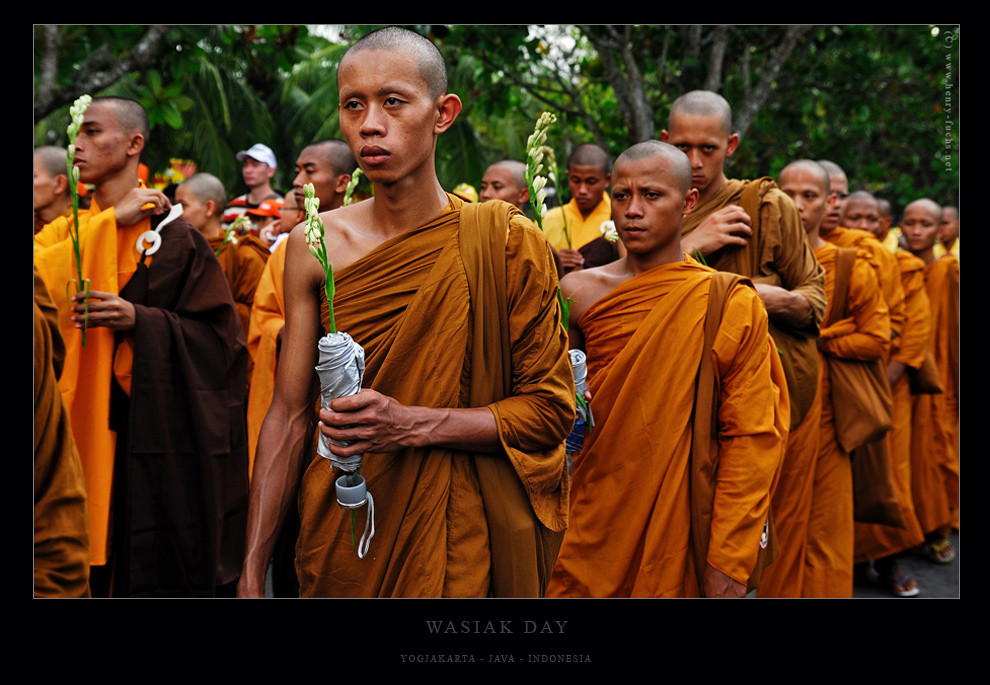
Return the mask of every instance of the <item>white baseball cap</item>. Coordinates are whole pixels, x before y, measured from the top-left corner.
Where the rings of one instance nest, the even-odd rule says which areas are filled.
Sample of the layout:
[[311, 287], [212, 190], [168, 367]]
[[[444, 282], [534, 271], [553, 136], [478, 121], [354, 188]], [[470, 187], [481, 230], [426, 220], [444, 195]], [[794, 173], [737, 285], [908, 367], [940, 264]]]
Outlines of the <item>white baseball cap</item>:
[[239, 162], [243, 162], [245, 158], [249, 157], [258, 161], [266, 164], [273, 169], [277, 168], [277, 164], [275, 156], [273, 152], [268, 146], [259, 143], [254, 145], [249, 149], [245, 151], [241, 151], [237, 153], [236, 158]]

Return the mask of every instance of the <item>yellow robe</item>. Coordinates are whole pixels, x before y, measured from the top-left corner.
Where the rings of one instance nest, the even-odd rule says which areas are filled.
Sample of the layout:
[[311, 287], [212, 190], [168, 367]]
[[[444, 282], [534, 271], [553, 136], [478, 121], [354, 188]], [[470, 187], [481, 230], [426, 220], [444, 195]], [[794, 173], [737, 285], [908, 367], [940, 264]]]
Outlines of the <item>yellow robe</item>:
[[[570, 520], [547, 596], [615, 597], [624, 596], [679, 597], [700, 595], [691, 539], [690, 467], [697, 370], [701, 360], [711, 270], [686, 257], [683, 262], [659, 266], [624, 283], [590, 307], [577, 323], [585, 336], [589, 358], [589, 385], [596, 424], [574, 464]], [[707, 563], [745, 585], [755, 567], [770, 503], [769, 489], [782, 456], [788, 421], [785, 382], [778, 357], [768, 335], [765, 310], [753, 289], [740, 285], [730, 296], [711, 352], [718, 396], [718, 467]]]
[[[892, 471], [901, 515], [906, 527], [902, 529], [876, 524], [855, 524], [855, 561], [860, 562], [886, 557], [915, 547], [923, 542], [924, 536], [915, 509], [911, 483], [911, 443], [913, 398], [910, 393], [909, 372], [905, 372], [893, 387], [892, 427], [887, 438], [890, 450]], [[891, 355], [892, 359], [918, 370], [924, 361], [930, 333], [930, 307], [924, 285], [924, 262], [904, 250], [895, 254], [901, 276], [905, 299], [905, 323], [900, 345], [896, 353]]]
[[[585, 220], [573, 199], [562, 207], [557, 207], [549, 211], [544, 219], [544, 230], [548, 241], [557, 250], [570, 248], [577, 249], [602, 236], [600, 229], [602, 223], [611, 220], [611, 209], [609, 196], [605, 194], [600, 202], [592, 211]], [[564, 230], [565, 216], [567, 230], [571, 238], [571, 245], [568, 244]]]
[[[821, 387], [822, 397], [821, 430], [818, 456], [815, 463], [811, 510], [809, 518], [802, 597], [851, 597], [853, 585], [854, 531], [852, 468], [850, 458], [838, 443], [834, 419], [830, 375], [823, 357]], [[840, 358], [867, 361], [884, 359], [889, 348], [890, 318], [875, 275], [866, 254], [859, 251], [850, 277], [845, 310], [849, 315], [822, 329], [820, 347], [824, 355]], [[826, 270], [826, 292], [829, 298], [829, 318], [832, 306], [840, 306], [833, 301], [835, 285], [837, 249], [830, 243], [814, 251], [816, 257]]]
[[285, 324], [283, 281], [287, 241], [283, 240], [269, 258], [258, 282], [250, 315], [247, 343], [249, 354], [255, 363], [250, 378], [250, 390], [247, 407], [247, 423], [249, 450], [249, 474], [253, 472], [253, 464], [261, 428], [273, 398], [278, 359], [278, 338]]
[[[489, 406], [494, 416], [503, 450], [493, 454], [471, 454], [433, 447], [364, 455], [363, 473], [376, 503], [376, 534], [363, 561], [352, 547], [350, 514], [335, 502], [331, 462], [317, 455], [304, 475], [299, 501], [301, 524], [296, 561], [301, 596], [537, 596], [543, 593], [567, 518], [567, 480], [563, 441], [574, 420], [574, 385], [557, 303], [557, 279], [549, 247], [540, 232], [513, 207], [499, 201], [467, 206], [451, 195], [451, 207], [433, 221], [390, 240], [336, 274], [335, 316], [338, 329], [349, 333], [366, 351], [365, 385], [406, 404], [435, 407]], [[504, 249], [504, 269], [498, 268], [499, 252]], [[357, 520], [363, 521], [367, 509], [357, 509]], [[468, 221], [474, 211], [480, 220]]]

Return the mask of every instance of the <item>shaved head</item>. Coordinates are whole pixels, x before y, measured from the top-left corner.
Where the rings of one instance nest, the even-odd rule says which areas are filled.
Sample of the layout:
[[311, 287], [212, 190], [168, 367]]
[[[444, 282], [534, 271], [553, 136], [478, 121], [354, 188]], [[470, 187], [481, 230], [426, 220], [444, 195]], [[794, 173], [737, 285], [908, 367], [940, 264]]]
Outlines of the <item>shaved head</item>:
[[937, 224], [941, 222], [943, 210], [939, 205], [932, 200], [927, 198], [924, 198], [914, 201], [908, 204], [904, 211], [905, 215], [910, 211], [923, 211], [932, 215], [935, 219]]
[[822, 184], [823, 194], [827, 196], [831, 193], [830, 187], [829, 176], [825, 168], [819, 163], [813, 160], [807, 159], [801, 159], [793, 162], [787, 165], [780, 173], [778, 177], [783, 185], [785, 177], [791, 172], [801, 169], [811, 172], [816, 178], [820, 179]]
[[362, 38], [349, 48], [341, 61], [341, 66], [347, 60], [362, 51], [380, 50], [398, 52], [413, 56], [417, 63], [420, 75], [427, 85], [431, 98], [436, 98], [446, 93], [448, 86], [446, 66], [439, 50], [430, 40], [411, 30], [394, 26], [390, 26], [378, 30]]
[[345, 141], [337, 139], [324, 139], [310, 144], [307, 148], [314, 148], [319, 150], [319, 154], [325, 158], [331, 165], [334, 175], [338, 176], [343, 174], [352, 175], [357, 166], [357, 162], [349, 146]]
[[637, 161], [659, 157], [670, 162], [670, 173], [677, 183], [682, 193], [687, 193], [691, 186], [691, 167], [687, 156], [677, 148], [672, 145], [660, 141], [652, 140], [635, 144], [622, 153], [616, 161], [616, 167], [627, 161]]
[[491, 165], [488, 169], [503, 169], [509, 172], [513, 181], [521, 188], [526, 185], [525, 174], [526, 165], [522, 162], [514, 160], [502, 160]]
[[828, 160], [818, 160], [818, 163], [823, 167], [830, 176], [840, 176], [845, 177], [846, 175], [842, 168], [835, 163]]
[[611, 162], [610, 157], [606, 151], [600, 147], [594, 144], [583, 144], [575, 148], [568, 158], [568, 168], [579, 166], [590, 166], [598, 168], [606, 175], [610, 174]]
[[65, 148], [52, 146], [44, 146], [34, 150], [35, 157], [41, 165], [50, 176], [54, 177], [60, 174], [67, 175], [67, 152]]
[[[669, 121], [673, 121], [675, 116], [680, 114], [709, 117], [714, 116], [720, 119], [722, 128], [727, 136], [732, 133], [732, 114], [730, 105], [723, 97], [711, 91], [697, 90], [685, 94], [675, 100], [670, 109]], [[668, 128], [674, 129], [669, 122]]]
[[147, 113], [142, 105], [136, 101], [126, 98], [111, 96], [93, 98], [92, 104], [105, 104], [111, 107], [114, 117], [120, 125], [122, 130], [127, 133], [136, 132], [142, 133], [146, 146], [150, 138], [150, 126]]
[[215, 207], [222, 211], [226, 204], [226, 193], [222, 182], [216, 177], [208, 173], [196, 173], [180, 185], [204, 203], [211, 200], [215, 203]]

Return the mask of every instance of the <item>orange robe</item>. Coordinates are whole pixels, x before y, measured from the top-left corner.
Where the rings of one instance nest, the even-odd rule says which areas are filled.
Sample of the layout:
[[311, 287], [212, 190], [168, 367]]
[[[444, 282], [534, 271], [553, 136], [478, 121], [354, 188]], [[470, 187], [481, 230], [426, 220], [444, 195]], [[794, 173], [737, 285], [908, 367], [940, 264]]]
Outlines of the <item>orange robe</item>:
[[[770, 330], [778, 347], [788, 352], [802, 350], [805, 354], [797, 355], [803, 362], [792, 366], [785, 360], [790, 403], [791, 430], [797, 428], [812, 405], [817, 381], [817, 365], [814, 344], [826, 307], [824, 288], [824, 271], [815, 259], [795, 205], [777, 186], [773, 179], [765, 178], [753, 182], [730, 179], [711, 197], [685, 217], [681, 235], [687, 235], [711, 214], [729, 205], [739, 205], [751, 215], [753, 232], [748, 247], [727, 246], [707, 256], [706, 263], [717, 270], [735, 273], [748, 277], [755, 283], [779, 286], [804, 296], [812, 307], [808, 323], [799, 328], [771, 319]], [[754, 182], [758, 191], [752, 204], [747, 201], [746, 189]]]
[[887, 306], [891, 324], [891, 336], [890, 355], [895, 354], [900, 346], [905, 324], [905, 296], [897, 258], [883, 247], [873, 234], [867, 231], [842, 227], [838, 227], [822, 237], [825, 241], [840, 247], [857, 249], [870, 263], [875, 270], [883, 296]]
[[[68, 407], [72, 430], [83, 465], [89, 508], [91, 565], [105, 565], [108, 557], [108, 538], [116, 433], [109, 428], [111, 377], [115, 372], [127, 386], [129, 358], [124, 345], [116, 360], [114, 332], [107, 328], [91, 328], [86, 331], [86, 347], [82, 348], [82, 334], [71, 320], [68, 306], [59, 305], [59, 326], [66, 348], [65, 364], [58, 384]], [[136, 239], [152, 225], [147, 218], [132, 226], [117, 228], [113, 207], [101, 211], [94, 196], [90, 209], [79, 211], [83, 279], [90, 279], [90, 289], [104, 292], [119, 293], [137, 269]], [[35, 235], [34, 252], [35, 262], [55, 303], [65, 303], [67, 284], [77, 277], [73, 251], [65, 246], [69, 238], [69, 221], [61, 216]], [[69, 286], [69, 297], [78, 289]]]
[[[627, 281], [591, 306], [578, 322], [587, 342], [592, 410], [597, 421], [573, 467], [570, 522], [546, 596], [615, 597], [623, 596], [680, 597], [700, 595], [691, 542], [690, 464], [697, 378], [704, 342], [704, 327], [712, 271], [688, 257], [682, 262], [660, 266]], [[729, 296], [711, 354], [719, 399], [717, 472], [707, 563], [745, 585], [755, 568], [770, 504], [769, 489], [782, 456], [789, 420], [783, 369], [767, 331], [767, 312], [753, 289], [740, 285]]]
[[250, 377], [250, 389], [247, 408], [247, 421], [249, 452], [249, 474], [253, 472], [253, 464], [261, 428], [272, 401], [278, 362], [278, 338], [285, 324], [283, 281], [287, 241], [283, 240], [269, 258], [258, 282], [251, 311], [247, 339], [248, 352], [254, 362], [253, 370]]
[[[851, 597], [853, 584], [854, 529], [852, 468], [850, 458], [837, 442], [828, 366], [823, 356], [821, 389], [822, 397], [821, 427], [819, 453], [815, 464], [811, 511], [809, 520], [802, 597]], [[849, 284], [845, 311], [850, 315], [822, 329], [820, 348], [825, 356], [866, 361], [884, 359], [890, 344], [890, 318], [875, 275], [865, 253], [857, 252]], [[834, 305], [835, 273], [837, 250], [831, 243], [815, 250], [815, 255], [826, 271], [825, 289], [829, 299], [829, 316]]]
[[236, 244], [232, 241], [223, 246], [223, 235], [209, 240], [210, 248], [215, 252], [220, 249], [218, 258], [235, 302], [245, 337], [248, 335], [251, 311], [255, 296], [256, 289], [270, 255], [268, 248], [257, 237], [250, 235], [238, 236]]
[[[53, 366], [53, 341], [60, 333], [48, 323], [39, 304], [39, 293], [36, 292], [34, 310], [34, 376], [35, 398], [34, 432], [34, 592], [37, 597], [89, 597], [89, 526], [85, 487], [81, 463], [72, 436], [65, 404], [58, 387]], [[47, 299], [47, 292], [41, 291], [41, 299]]]
[[[438, 447], [409, 448], [397, 453], [365, 454], [362, 470], [375, 501], [376, 531], [366, 558], [359, 559], [351, 541], [350, 513], [335, 502], [332, 462], [317, 455], [304, 474], [299, 501], [301, 525], [296, 554], [301, 596], [439, 597], [444, 596], [542, 596], [567, 518], [567, 478], [563, 441], [574, 420], [574, 385], [557, 299], [557, 278], [549, 246], [540, 232], [514, 208], [500, 201], [467, 206], [451, 195], [451, 206], [435, 220], [387, 241], [336, 274], [335, 316], [338, 329], [349, 333], [366, 351], [364, 384], [404, 404], [434, 407], [488, 407], [494, 415], [502, 449], [494, 454], [466, 453]], [[367, 507], [355, 510], [362, 527]]]
[[113, 562], [113, 595], [213, 595], [216, 587], [236, 580], [242, 563], [247, 506], [247, 446], [243, 419], [247, 356], [235, 308], [221, 270], [205, 239], [181, 217], [161, 230], [161, 249], [139, 271], [136, 238], [151, 226], [148, 218], [132, 226], [117, 226], [113, 207], [101, 211], [95, 198], [89, 211], [79, 213], [82, 271], [94, 290], [116, 293], [134, 304], [134, 327], [125, 336], [104, 327], [88, 328], [86, 346], [70, 318], [65, 285], [76, 276], [74, 253], [65, 221], [55, 221], [35, 236], [35, 262], [59, 310], [60, 328], [66, 343], [66, 359], [59, 385], [67, 405], [84, 473], [90, 518], [91, 566]]
[[925, 534], [937, 531], [947, 535], [951, 525], [958, 525], [958, 480], [959, 458], [958, 449], [959, 321], [959, 262], [950, 255], [936, 260], [925, 268], [925, 286], [931, 308], [931, 334], [929, 345], [941, 378], [944, 391], [941, 395], [920, 395], [914, 398], [914, 428], [912, 447], [912, 479], [916, 510]]
[[[856, 562], [883, 558], [915, 547], [923, 542], [924, 536], [915, 509], [911, 483], [911, 443], [913, 399], [910, 392], [909, 372], [905, 372], [892, 388], [893, 401], [891, 430], [888, 435], [892, 469], [901, 517], [905, 524], [903, 529], [877, 524], [855, 524], [855, 550]], [[924, 262], [905, 251], [895, 253], [901, 277], [905, 300], [905, 322], [898, 349], [890, 358], [914, 369], [919, 369], [924, 361], [930, 333], [930, 307], [924, 285]]]

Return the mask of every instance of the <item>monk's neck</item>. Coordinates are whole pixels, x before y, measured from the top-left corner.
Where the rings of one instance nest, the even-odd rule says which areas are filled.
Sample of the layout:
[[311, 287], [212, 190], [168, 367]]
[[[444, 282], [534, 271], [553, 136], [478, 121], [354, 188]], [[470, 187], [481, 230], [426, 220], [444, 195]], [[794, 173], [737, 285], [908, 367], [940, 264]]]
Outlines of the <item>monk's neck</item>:
[[131, 191], [141, 185], [135, 171], [131, 173], [122, 173], [98, 185], [94, 193], [94, 199], [97, 205], [102, 211], [115, 206]]
[[956, 239], [953, 239], [949, 241], [941, 241], [943, 247], [947, 252], [951, 251], [956, 242]]
[[50, 223], [60, 216], [65, 214], [70, 205], [67, 200], [61, 200], [52, 203], [45, 207], [39, 208], [35, 210], [35, 214], [39, 220], [46, 224]]
[[648, 255], [638, 255], [629, 251], [626, 258], [626, 265], [628, 270], [633, 276], [637, 276], [656, 267], [667, 264], [684, 262], [684, 255], [681, 249], [680, 243], [676, 241], [664, 249], [659, 250]]
[[374, 229], [386, 239], [417, 228], [433, 219], [443, 212], [449, 203], [449, 198], [434, 176], [432, 184], [419, 188], [403, 182], [392, 184], [375, 184], [371, 210]]
[[219, 221], [208, 221], [206, 225], [199, 229], [200, 231], [207, 240], [212, 240], [221, 237], [224, 233], [223, 229]]
[[727, 181], [727, 178], [723, 171], [716, 180], [705, 189], [703, 193], [699, 191], [699, 199], [696, 206], [700, 206], [716, 195], [720, 189], [724, 186]]
[[807, 232], [808, 241], [812, 250], [816, 250], [827, 245], [821, 237], [819, 229], [815, 229]]
[[926, 249], [918, 252], [911, 251], [915, 256], [921, 259], [927, 265], [932, 264], [936, 259], [934, 255], [933, 246], [931, 246]]

